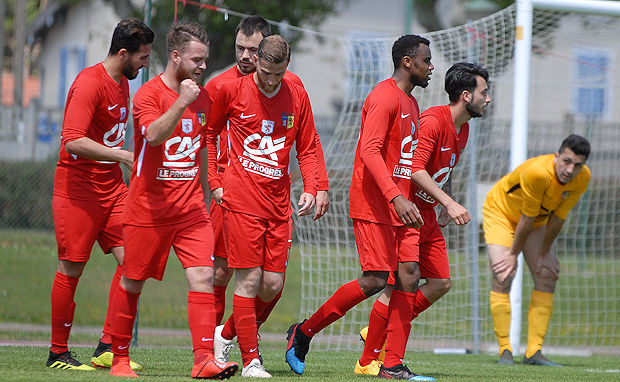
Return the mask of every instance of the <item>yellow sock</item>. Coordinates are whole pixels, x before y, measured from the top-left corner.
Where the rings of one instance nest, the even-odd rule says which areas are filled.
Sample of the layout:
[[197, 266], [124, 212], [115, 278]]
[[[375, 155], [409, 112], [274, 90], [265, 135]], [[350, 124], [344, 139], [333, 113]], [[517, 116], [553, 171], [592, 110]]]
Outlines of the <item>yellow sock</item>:
[[528, 319], [528, 341], [527, 350], [525, 356], [529, 358], [534, 355], [537, 351], [542, 349], [542, 345], [548, 328], [553, 309], [553, 293], [550, 293], [533, 290], [529, 306]]
[[499, 352], [500, 356], [506, 348], [511, 352], [513, 351], [511, 346], [509, 337], [511, 320], [511, 311], [509, 294], [498, 293], [491, 291], [490, 294], [490, 304], [491, 314], [493, 319], [494, 329], [499, 345]]

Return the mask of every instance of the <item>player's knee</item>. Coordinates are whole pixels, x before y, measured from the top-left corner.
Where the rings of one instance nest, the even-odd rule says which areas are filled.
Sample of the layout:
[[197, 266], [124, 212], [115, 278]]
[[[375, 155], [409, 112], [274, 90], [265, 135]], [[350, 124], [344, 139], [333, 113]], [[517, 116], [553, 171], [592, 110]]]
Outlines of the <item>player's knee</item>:
[[235, 271], [229, 268], [216, 268], [214, 274], [214, 281], [215, 285], [219, 285], [222, 286], [227, 285], [230, 280], [231, 279], [234, 272]]
[[399, 283], [407, 290], [414, 290], [417, 288], [421, 275], [419, 268], [417, 263], [413, 262], [399, 264], [399, 269], [398, 273]]
[[384, 289], [387, 284], [387, 276], [384, 278], [377, 275], [372, 275], [364, 274], [358, 281], [361, 288], [365, 295], [369, 297], [376, 294], [380, 292]]
[[449, 292], [451, 288], [451, 279], [439, 279], [435, 287], [437, 294], [440, 296], [442, 296]]
[[261, 286], [261, 292], [260, 290], [262, 296], [268, 297], [269, 302], [272, 299], [282, 290], [283, 286], [283, 282], [280, 280], [273, 280], [269, 282], [268, 282]]

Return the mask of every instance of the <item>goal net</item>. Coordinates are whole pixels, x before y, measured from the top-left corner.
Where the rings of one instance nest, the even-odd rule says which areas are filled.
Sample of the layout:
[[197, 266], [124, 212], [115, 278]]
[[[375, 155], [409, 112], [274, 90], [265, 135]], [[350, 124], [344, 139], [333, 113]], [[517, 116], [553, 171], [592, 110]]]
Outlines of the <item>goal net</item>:
[[[556, 152], [563, 138], [572, 133], [583, 135], [591, 141], [593, 151], [587, 163], [593, 173], [588, 191], [570, 214], [557, 241], [557, 250], [561, 265], [560, 277], [555, 294], [554, 311], [545, 342], [546, 349], [620, 350], [619, 316], [620, 286], [620, 258], [617, 251], [620, 245], [620, 148], [620, 75], [614, 65], [620, 54], [617, 38], [620, 26], [616, 17], [535, 10], [532, 53], [527, 157]], [[468, 146], [453, 174], [453, 191], [455, 199], [468, 208], [473, 219], [466, 227], [456, 227], [453, 223], [444, 229], [451, 264], [452, 290], [414, 321], [409, 342], [409, 349], [459, 348], [493, 352], [497, 350], [489, 308], [490, 273], [481, 230], [481, 204], [489, 188], [509, 171], [514, 63], [515, 9], [513, 5], [493, 15], [458, 27], [425, 34], [430, 41], [435, 70], [427, 89], [416, 88], [414, 92], [422, 110], [434, 105], [447, 104], [448, 98], [443, 88], [444, 74], [451, 64], [461, 61], [479, 62], [489, 70], [492, 101], [485, 117], [472, 121]], [[348, 216], [348, 192], [364, 99], [376, 84], [392, 74], [391, 48], [396, 37], [381, 39], [337, 39], [345, 58], [343, 103], [332, 137], [322, 138], [330, 181], [330, 211], [316, 223], [308, 218], [295, 218], [294, 224], [301, 254], [303, 280], [300, 318], [307, 318], [342, 285], [361, 274], [351, 221]], [[345, 317], [325, 329], [312, 343], [315, 350], [361, 349], [358, 331], [367, 324], [374, 296], [351, 310]], [[527, 344], [527, 310], [533, 285], [529, 272], [524, 270], [522, 344]], [[300, 182], [296, 180], [294, 197], [299, 195]]]

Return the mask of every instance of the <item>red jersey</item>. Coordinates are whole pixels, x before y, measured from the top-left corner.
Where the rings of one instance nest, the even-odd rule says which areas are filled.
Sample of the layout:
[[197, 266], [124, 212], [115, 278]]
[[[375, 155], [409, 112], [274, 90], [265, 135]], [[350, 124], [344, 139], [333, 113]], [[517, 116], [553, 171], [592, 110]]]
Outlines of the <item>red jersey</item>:
[[146, 133], [150, 125], [169, 109], [178, 97], [178, 93], [167, 87], [159, 75], [141, 86], [135, 95], [133, 108], [134, 118], [134, 138], [135, 144], [134, 163], [128, 196], [127, 206], [124, 216], [124, 223], [141, 226], [153, 226], [174, 224], [192, 219], [201, 214], [207, 214], [203, 192], [200, 182], [200, 150], [204, 145], [207, 117], [209, 113], [210, 103], [207, 92], [203, 88], [195, 101], [186, 108], [169, 138], [159, 146], [151, 146], [146, 140]]
[[[235, 81], [236, 79], [246, 76], [238, 70], [238, 66], [236, 65], [208, 81], [205, 87], [209, 94], [210, 100], [214, 102], [215, 96], [224, 83]], [[318, 133], [315, 136], [315, 141], [317, 152], [319, 180], [319, 190], [329, 190], [328, 177], [324, 160], [323, 152]], [[222, 173], [228, 165], [227, 144], [227, 133], [224, 128], [219, 137], [218, 155], [217, 160], [218, 174]], [[297, 75], [287, 70], [285, 73], [284, 78], [304, 88], [302, 81]]]
[[[316, 195], [317, 187], [317, 158], [315, 146], [315, 137], [316, 133], [309, 99], [305, 90], [286, 79], [282, 80], [281, 86], [277, 94], [270, 98], [266, 97], [254, 82], [254, 76], [250, 75], [224, 84], [218, 92], [212, 107], [207, 136], [207, 141], [209, 156], [209, 181], [211, 190], [223, 186], [223, 205], [226, 209], [274, 220], [287, 220], [291, 217], [289, 162], [290, 149], [295, 141], [304, 185], [304, 191]], [[215, 148], [217, 137], [225, 127], [228, 132], [228, 141], [229, 165], [221, 180], [217, 175], [217, 166], [215, 162]]]
[[[421, 114], [418, 145], [413, 156], [412, 173], [422, 170], [426, 170], [439, 188], [442, 188], [449, 179], [451, 173], [458, 162], [467, 142], [469, 130], [469, 123], [464, 123], [458, 133], [454, 125], [449, 105], [430, 107]], [[414, 202], [420, 208], [433, 208], [437, 203], [433, 198], [413, 183], [412, 188], [412, 195], [415, 194]]]
[[66, 152], [65, 144], [83, 137], [89, 138], [107, 147], [120, 149], [125, 141], [126, 124], [128, 116], [129, 88], [127, 79], [123, 76], [120, 84], [110, 77], [101, 62], [81, 71], [73, 83], [68, 94], [64, 115], [59, 156], [54, 179], [54, 195], [72, 199], [85, 200], [103, 200], [115, 198], [118, 194], [126, 191], [127, 189], [122, 177], [122, 171], [118, 162], [98, 161], [83, 158]]
[[411, 182], [410, 178], [413, 153], [417, 144], [419, 108], [417, 102], [413, 96], [404, 93], [397, 85], [393, 77], [381, 82], [373, 89], [364, 102], [359, 140], [356, 151], [353, 172], [349, 194], [349, 217], [377, 223], [403, 226], [390, 201], [399, 195], [409, 196]]

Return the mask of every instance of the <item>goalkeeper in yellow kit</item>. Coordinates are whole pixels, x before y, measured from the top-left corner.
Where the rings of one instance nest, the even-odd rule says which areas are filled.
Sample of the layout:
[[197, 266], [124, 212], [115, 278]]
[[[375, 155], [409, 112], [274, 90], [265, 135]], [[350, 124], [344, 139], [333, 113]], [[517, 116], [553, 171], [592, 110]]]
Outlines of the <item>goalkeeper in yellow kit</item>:
[[586, 190], [590, 177], [590, 171], [585, 164], [590, 152], [590, 143], [583, 137], [572, 134], [564, 140], [558, 152], [529, 159], [499, 181], [488, 194], [483, 206], [483, 227], [494, 282], [490, 294], [490, 304], [495, 333], [499, 342], [500, 364], [514, 364], [509, 337], [511, 316], [509, 292], [515, 273], [518, 253], [522, 252], [534, 281], [534, 289], [531, 296], [528, 317], [528, 342], [523, 364], [561, 366], [542, 355], [542, 345], [553, 310], [553, 294], [559, 274], [559, 262], [553, 244], [568, 214]]

